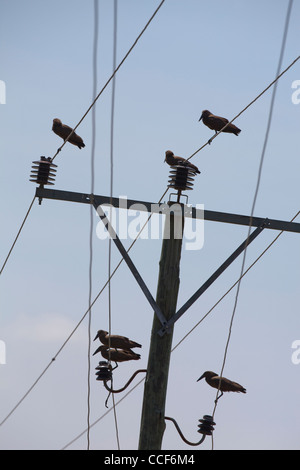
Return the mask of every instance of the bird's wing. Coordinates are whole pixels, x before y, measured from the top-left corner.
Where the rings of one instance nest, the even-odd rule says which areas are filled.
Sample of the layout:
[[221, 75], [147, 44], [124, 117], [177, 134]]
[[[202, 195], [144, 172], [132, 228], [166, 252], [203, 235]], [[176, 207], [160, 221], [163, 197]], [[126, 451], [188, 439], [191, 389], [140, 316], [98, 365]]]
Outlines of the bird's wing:
[[209, 121], [209, 126], [210, 128], [210, 124], [214, 130], [220, 131], [229, 121], [225, 118], [219, 116], [211, 115], [207, 118], [208, 123]]
[[57, 134], [62, 138], [65, 140], [70, 134], [71, 133], [73, 129], [70, 127], [64, 124], [63, 125], [55, 130], [53, 131]]

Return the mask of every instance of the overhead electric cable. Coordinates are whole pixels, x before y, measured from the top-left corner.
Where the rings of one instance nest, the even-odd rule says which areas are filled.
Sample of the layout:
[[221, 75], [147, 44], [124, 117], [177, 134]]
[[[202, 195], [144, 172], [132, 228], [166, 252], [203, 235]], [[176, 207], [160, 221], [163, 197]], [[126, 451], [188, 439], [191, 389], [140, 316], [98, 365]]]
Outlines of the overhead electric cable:
[[[261, 180], [262, 171], [269, 135], [272, 119], [275, 100], [278, 82], [276, 81], [273, 89], [272, 94], [266, 130], [260, 161], [252, 207], [251, 206], [250, 222], [248, 230], [248, 238], [249, 238], [252, 226], [252, 222], [257, 199], [259, 189]], [[237, 285], [237, 289], [235, 297], [233, 311], [231, 317], [227, 341], [225, 347], [224, 356], [221, 369], [219, 385], [218, 388], [212, 416], [214, 417], [218, 402], [217, 398], [220, 390], [221, 380], [225, 366], [230, 341], [232, 332], [233, 323], [236, 312], [240, 290], [241, 282], [243, 276], [247, 252], [247, 245], [243, 254], [243, 256], [240, 277]], [[278, 77], [281, 69], [289, 26], [289, 23], [293, 0], [289, 0], [286, 16], [282, 41], [278, 63], [275, 77]], [[212, 444], [213, 442], [213, 434], [212, 436]]]
[[[45, 373], [53, 362], [63, 349], [80, 325], [88, 313], [90, 309], [98, 299], [119, 267], [123, 261], [123, 257], [112, 273], [110, 279], [105, 283], [103, 287], [94, 299], [89, 308], [67, 338], [59, 350], [34, 383], [11, 411], [0, 424], [0, 426], [8, 419], [23, 401]], [[118, 66], [110, 78], [97, 96], [95, 100], [74, 129], [75, 130], [86, 116], [104, 90], [112, 79], [115, 74], [127, 57], [140, 38], [143, 33], [150, 23], [164, 2], [165, 0], [160, 3], [160, 4], [138, 37], [133, 45]], [[270, 84], [231, 121], [232, 122], [238, 117], [256, 101], [292, 67], [300, 58], [299, 56], [274, 80]], [[128, 253], [135, 243], [149, 221], [152, 215], [151, 213], [135, 239], [130, 246], [127, 252]], [[208, 144], [206, 143], [189, 157], [189, 159], [191, 158]], [[168, 190], [168, 187], [160, 199], [159, 203], [160, 203]], [[274, 241], [275, 242], [283, 232], [282, 230], [277, 236]], [[28, 214], [27, 214], [22, 225], [23, 227]], [[292, 220], [300, 213], [298, 212]], [[67, 142], [65, 141], [61, 148]], [[54, 159], [58, 152], [54, 156], [52, 160]], [[220, 131], [214, 138], [219, 135]], [[248, 270], [243, 274], [245, 275]], [[232, 288], [237, 284], [235, 283]], [[30, 212], [31, 206], [28, 212]], [[198, 322], [197, 326], [201, 322]], [[1, 271], [2, 273], [3, 267]]]
[[[300, 54], [297, 58], [292, 61], [286, 69], [277, 76], [275, 80], [274, 80], [253, 100], [244, 108], [228, 123], [223, 127], [224, 128], [209, 140], [211, 141], [218, 136], [227, 125], [231, 123], [241, 115], [245, 111], [255, 102], [273, 85], [300, 59]], [[209, 143], [207, 142], [193, 153], [187, 160], [189, 160], [205, 147]], [[158, 8], [152, 16], [145, 27], [143, 32], [152, 20], [155, 15], [160, 7], [161, 7], [163, 3], [162, 1]], [[105, 89], [110, 81], [111, 81], [117, 70], [116, 70], [105, 85]], [[92, 103], [86, 114], [90, 111], [94, 103]], [[104, 87], [98, 95], [98, 98], [103, 91], [104, 91]], [[118, 69], [121, 66], [125, 59], [119, 64]], [[73, 130], [76, 129], [83, 119], [82, 119]], [[52, 160], [57, 156], [58, 151], [54, 156]], [[66, 140], [61, 147], [61, 149], [66, 142], [68, 141]], [[134, 46], [135, 45], [139, 38], [134, 42]], [[69, 134], [68, 138], [72, 135], [73, 134]], [[166, 194], [166, 190], [162, 198]], [[4, 265], [0, 273], [1, 275]], [[130, 51], [133, 49], [133, 45]], [[126, 54], [129, 55], [129, 53]], [[141, 36], [142, 32], [140, 35]], [[7, 259], [5, 262], [6, 263]]]
[[22, 230], [27, 219], [32, 208], [33, 204], [35, 200], [35, 196], [34, 196], [32, 201], [26, 214], [22, 222], [14, 241], [3, 264], [1, 269], [0, 274], [1, 275], [11, 254], [17, 241]]
[[[113, 186], [113, 171], [114, 149], [114, 126], [115, 104], [115, 98], [116, 76], [114, 75], [112, 82], [111, 105], [110, 135], [110, 220], [112, 220], [112, 208]], [[112, 319], [111, 290], [111, 267], [112, 245], [112, 241], [109, 236], [108, 245], [109, 243], [108, 266], [108, 293], [109, 327], [109, 364], [110, 362], [110, 342]], [[117, 13], [118, 5], [117, 0], [114, 0], [113, 15], [113, 70], [117, 69], [116, 68], [117, 42]], [[117, 417], [114, 394], [112, 394], [114, 420], [117, 444], [118, 450], [120, 450], [120, 444], [118, 426]], [[113, 388], [113, 379], [111, 379], [111, 385]]]
[[300, 58], [300, 55], [290, 63], [270, 84], [245, 107], [229, 122], [217, 133], [197, 150], [189, 157], [186, 159], [189, 160], [202, 150], [205, 147], [220, 134], [221, 134], [224, 129], [230, 124], [234, 121], [242, 114], [253, 104], [268, 90], [290, 69]]
[[85, 118], [90, 111], [92, 109], [96, 102], [102, 94], [113, 78], [123, 64], [134, 48], [148, 27], [166, 0], [162, 0], [148, 21], [134, 42], [119, 64], [114, 71], [96, 97], [85, 113], [67, 138], [60, 147], [50, 161], [53, 161], [77, 128]]
[[[33, 389], [59, 355], [73, 335], [77, 330], [83, 321], [86, 316], [88, 312], [87, 310], [84, 315], [77, 324], [55, 355], [39, 376], [28, 390], [14, 407], [4, 419], [0, 423], [1, 427], [21, 404]], [[213, 306], [181, 340], [173, 347], [172, 352], [191, 334], [194, 329], [198, 327], [202, 322], [215, 308], [230, 292], [237, 284], [241, 278], [238, 278], [237, 280], [217, 302]], [[265, 254], [276, 242], [279, 238], [284, 232], [282, 229], [278, 234], [273, 240], [263, 251], [247, 269], [243, 274], [243, 278], [251, 269]], [[108, 280], [102, 288], [93, 302], [92, 306], [96, 301], [104, 290], [108, 284]], [[113, 276], [116, 271], [121, 264], [124, 258], [122, 258], [111, 275]], [[292, 223], [300, 214], [300, 209], [291, 220]], [[135, 239], [131, 245], [128, 251], [132, 248], [137, 239]], [[140, 232], [142, 231], [147, 223], [147, 221], [142, 228]], [[126, 394], [128, 395], [132, 389]]]
[[[89, 246], [89, 281], [88, 304], [89, 307], [88, 312], [88, 339], [87, 362], [88, 365], [87, 370], [87, 450], [90, 449], [90, 419], [91, 403], [90, 405], [91, 381], [91, 322], [92, 312], [91, 308], [92, 298], [92, 287], [93, 265], [93, 241], [94, 225], [93, 221], [94, 217], [94, 211], [93, 206], [91, 203], [90, 208]], [[93, 12], [94, 20], [93, 50], [92, 71], [93, 80], [92, 81], [92, 99], [95, 99], [97, 91], [98, 48], [99, 24], [98, 0], [94, 0]], [[93, 199], [95, 183], [95, 158], [96, 136], [96, 106], [93, 106], [92, 111], [92, 134], [91, 157], [91, 199]]]

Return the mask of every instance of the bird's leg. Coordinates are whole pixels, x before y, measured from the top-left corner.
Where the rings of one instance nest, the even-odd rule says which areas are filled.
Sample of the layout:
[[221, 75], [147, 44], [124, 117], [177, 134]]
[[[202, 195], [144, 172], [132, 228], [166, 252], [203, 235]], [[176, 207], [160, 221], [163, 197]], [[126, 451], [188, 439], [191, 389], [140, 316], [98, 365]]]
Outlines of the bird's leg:
[[114, 368], [111, 369], [114, 370], [118, 367], [118, 363], [116, 361], [115, 364], [116, 364]]
[[221, 394], [216, 398], [215, 403], [215, 405], [222, 396], [223, 396], [223, 392], [221, 392]]
[[213, 139], [217, 134], [217, 132], [215, 132], [214, 136], [210, 139], [209, 138], [208, 143], [210, 146]]

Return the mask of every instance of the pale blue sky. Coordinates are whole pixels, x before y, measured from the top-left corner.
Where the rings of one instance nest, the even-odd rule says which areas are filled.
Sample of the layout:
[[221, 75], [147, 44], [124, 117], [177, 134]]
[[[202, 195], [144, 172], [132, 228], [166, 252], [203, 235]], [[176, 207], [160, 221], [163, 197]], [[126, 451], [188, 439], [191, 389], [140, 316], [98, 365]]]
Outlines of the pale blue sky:
[[[281, 0], [227, 1], [167, 0], [116, 76], [114, 163], [114, 195], [157, 203], [166, 188], [169, 170], [163, 159], [167, 149], [187, 158], [214, 134], [198, 120], [204, 108], [231, 119], [275, 78], [288, 2]], [[2, 222], [0, 256], [1, 266], [32, 199], [36, 186], [28, 181], [32, 162], [42, 155], [52, 157], [62, 142], [51, 130], [54, 117], [74, 127], [92, 102], [93, 1], [41, 1], [0, 0], [0, 79], [6, 83], [6, 105], [0, 105], [1, 198], [0, 207]], [[299, 449], [299, 413], [300, 365], [292, 364], [292, 342], [300, 339], [299, 300], [300, 235], [284, 234], [242, 281], [224, 375], [244, 385], [247, 395], [228, 394], [221, 399], [216, 414], [215, 449]], [[40, 206], [36, 202], [0, 280], [0, 339], [6, 343], [6, 365], [0, 365], [0, 421], [8, 414], [50, 361], [84, 313], [88, 305], [89, 209], [86, 205], [46, 200]], [[28, 397], [0, 429], [0, 449], [61, 449], [85, 429], [87, 410], [87, 324], [86, 320]], [[189, 204], [204, 204], [205, 209], [244, 214], [250, 213], [271, 98], [271, 89], [235, 122], [242, 130], [240, 136], [222, 134], [191, 160], [201, 171], [189, 196]], [[188, 440], [198, 441], [197, 420], [213, 411], [215, 392], [204, 381], [196, 382], [205, 369], [220, 372], [236, 290], [232, 291], [172, 354], [166, 413], [177, 420]], [[300, 105], [292, 104], [292, 82], [300, 79], [299, 62], [280, 79], [255, 215], [289, 221], [299, 210], [299, 139]], [[137, 367], [146, 368], [153, 313], [127, 267], [123, 264], [112, 281], [112, 333], [128, 335], [143, 345], [140, 362], [120, 365], [114, 374], [115, 387], [122, 387]], [[247, 228], [207, 221], [203, 250], [182, 252], [179, 308], [247, 236]], [[89, 193], [91, 185], [90, 165], [92, 130], [90, 113], [77, 130], [87, 145], [82, 151], [67, 143], [55, 161], [58, 166], [55, 189]], [[107, 88], [97, 103], [96, 167], [95, 194], [110, 195], [110, 125], [111, 87]], [[151, 0], [119, 0], [117, 63], [123, 57], [160, 2]], [[241, 266], [240, 257], [175, 325], [174, 346], [237, 280]], [[121, 449], [137, 449], [143, 392], [142, 384], [116, 408]], [[113, 1], [99, 0], [98, 91], [112, 73]], [[161, 240], [140, 240], [130, 253], [155, 298]], [[100, 241], [94, 234], [93, 298], [108, 279], [108, 241]], [[91, 449], [117, 449], [113, 416], [111, 412], [91, 430]], [[300, 4], [294, 1], [283, 62], [283, 69], [299, 55]], [[92, 357], [91, 423], [104, 413], [107, 391], [94, 378], [94, 370], [100, 358]], [[99, 328], [108, 329], [108, 294], [106, 289], [92, 310], [92, 337]], [[278, 233], [265, 230], [248, 249], [246, 267], [253, 261]], [[168, 421], [162, 449], [189, 449]], [[86, 449], [85, 435], [69, 448]], [[113, 267], [121, 259], [113, 246]], [[211, 449], [209, 438], [199, 449]]]

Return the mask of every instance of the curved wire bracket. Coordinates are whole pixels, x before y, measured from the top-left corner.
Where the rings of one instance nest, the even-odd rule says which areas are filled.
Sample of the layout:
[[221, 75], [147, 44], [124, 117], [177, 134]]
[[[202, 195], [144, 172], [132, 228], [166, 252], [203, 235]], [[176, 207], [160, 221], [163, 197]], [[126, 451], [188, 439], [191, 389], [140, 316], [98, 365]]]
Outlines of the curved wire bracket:
[[205, 440], [206, 434], [203, 434], [202, 438], [198, 442], [194, 443], [187, 440], [184, 436], [176, 420], [170, 417], [165, 416], [164, 419], [172, 421], [176, 428], [180, 436], [185, 443], [192, 446], [197, 446], [201, 444]]
[[106, 389], [111, 393], [120, 393], [126, 389], [137, 375], [140, 373], [146, 373], [147, 371], [147, 369], [140, 369], [136, 371], [128, 381], [121, 389], [115, 390], [114, 389], [109, 387], [106, 380], [103, 381], [103, 383]]

